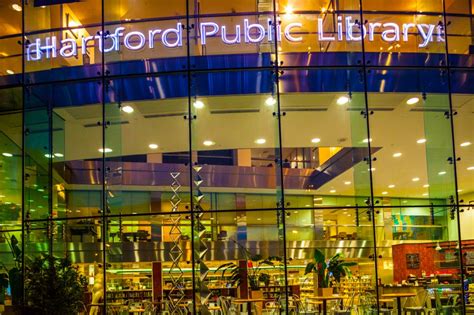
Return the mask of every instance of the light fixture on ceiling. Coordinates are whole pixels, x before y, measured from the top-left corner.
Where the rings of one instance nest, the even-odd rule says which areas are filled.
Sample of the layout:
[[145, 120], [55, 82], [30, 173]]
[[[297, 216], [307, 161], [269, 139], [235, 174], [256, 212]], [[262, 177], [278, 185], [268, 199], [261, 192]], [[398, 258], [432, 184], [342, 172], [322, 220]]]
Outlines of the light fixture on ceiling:
[[382, 194], [383, 195], [387, 195], [389, 193], [387, 191], [383, 191]]
[[5, 152], [1, 154], [5, 157], [13, 157], [13, 154], [6, 152]]
[[417, 182], [421, 179], [419, 177], [415, 177], [411, 180], [414, 182]]
[[440, 175], [444, 175], [448, 173], [445, 171], [441, 171], [437, 174]]
[[272, 96], [268, 97], [265, 101], [265, 104], [268, 106], [274, 106], [277, 102], [277, 100]]
[[12, 75], [15, 73], [13, 70], [7, 69], [6, 72], [7, 74]]
[[470, 171], [474, 170], [474, 166], [471, 166], [466, 169], [469, 171]]
[[200, 109], [204, 108], [204, 104], [203, 102], [199, 100], [195, 100], [193, 104], [193, 105], [196, 109]]
[[256, 140], [255, 141], [256, 144], [260, 144], [261, 145], [266, 143], [266, 139], [261, 138]]
[[320, 143], [321, 139], [319, 138], [314, 138], [310, 141], [314, 144]]
[[366, 143], [372, 142], [372, 138], [369, 139], [367, 138], [365, 139], [361, 142]]
[[387, 187], [391, 189], [395, 188], [395, 185], [392, 184]]
[[418, 97], [415, 97], [408, 99], [406, 103], [408, 104], [406, 105], [413, 105], [417, 104], [420, 100], [420, 98]]
[[441, 251], [442, 249], [442, 248], [439, 243], [438, 241], [437, 244], [437, 245], [435, 249], [437, 251]]
[[54, 158], [54, 155], [48, 154], [43, 155], [47, 158]]
[[64, 157], [64, 154], [60, 153], [54, 153], [55, 158], [56, 157], [60, 157], [58, 158]]
[[290, 16], [293, 14], [294, 10], [293, 6], [291, 5], [287, 5], [285, 8], [285, 15]]
[[113, 150], [109, 148], [101, 148], [97, 150], [101, 153], [109, 153], [113, 152]]
[[394, 156], [392, 157], [397, 158], [402, 156], [402, 153], [398, 152], [397, 152], [392, 155]]
[[153, 144], [149, 144], [148, 147], [153, 150], [155, 150], [159, 148], [158, 144], [152, 143]]
[[464, 142], [459, 145], [462, 147], [467, 147], [471, 145], [473, 143], [469, 142]]
[[347, 185], [351, 185], [351, 181], [345, 181], [344, 184]]
[[336, 190], [332, 189], [331, 191], [330, 189], [330, 193], [336, 193]]
[[215, 145], [215, 142], [210, 140], [205, 140], [203, 143], [204, 146], [209, 146], [207, 147]]
[[424, 188], [427, 188], [431, 186], [428, 184], [423, 185]]
[[428, 141], [424, 138], [422, 138], [418, 140], [417, 141], [418, 144], [423, 144], [427, 142]]
[[13, 10], [18, 11], [16, 12], [21, 12], [22, 10], [22, 6], [18, 4], [14, 3], [16, 4], [12, 4], [12, 6], [11, 6]]
[[124, 113], [130, 114], [134, 112], [134, 108], [132, 106], [128, 105], [121, 107], [121, 111], [126, 112]]
[[343, 105], [347, 104], [348, 102], [349, 104], [350, 98], [351, 97], [346, 96], [342, 96], [337, 99], [337, 104], [342, 106]]

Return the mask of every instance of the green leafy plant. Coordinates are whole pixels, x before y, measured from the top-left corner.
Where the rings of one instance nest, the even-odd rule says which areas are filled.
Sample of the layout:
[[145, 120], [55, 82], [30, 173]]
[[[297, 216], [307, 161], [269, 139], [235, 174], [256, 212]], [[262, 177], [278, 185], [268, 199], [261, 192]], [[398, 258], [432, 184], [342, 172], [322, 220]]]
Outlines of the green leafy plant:
[[43, 255], [34, 259], [28, 266], [25, 273], [25, 298], [29, 312], [33, 314], [44, 315], [76, 314], [81, 308], [83, 299], [87, 284], [87, 280], [72, 264], [69, 258], [59, 258], [49, 255]]
[[318, 280], [318, 288], [326, 288], [330, 287], [330, 280], [332, 276], [336, 282], [339, 282], [341, 278], [347, 276], [351, 276], [351, 272], [350, 267], [358, 265], [356, 262], [348, 262], [343, 259], [343, 255], [340, 253], [335, 254], [334, 256], [327, 260], [325, 256], [318, 248], [314, 250], [313, 260], [306, 265], [305, 271], [305, 275], [313, 272], [316, 273]]
[[[281, 264], [283, 260], [280, 256], [271, 256], [265, 259], [260, 255], [253, 255], [244, 247], [235, 241], [234, 241], [245, 258], [247, 262], [247, 276], [250, 288], [253, 290], [259, 290], [261, 282], [266, 286], [268, 286], [271, 278], [269, 274], [265, 272], [263, 267], [268, 266], [272, 267]], [[241, 284], [241, 271], [238, 265], [232, 262], [228, 262], [218, 267], [214, 273], [221, 272], [221, 276], [224, 280], [226, 272], [231, 275], [227, 278], [227, 285], [233, 287], [239, 287]]]

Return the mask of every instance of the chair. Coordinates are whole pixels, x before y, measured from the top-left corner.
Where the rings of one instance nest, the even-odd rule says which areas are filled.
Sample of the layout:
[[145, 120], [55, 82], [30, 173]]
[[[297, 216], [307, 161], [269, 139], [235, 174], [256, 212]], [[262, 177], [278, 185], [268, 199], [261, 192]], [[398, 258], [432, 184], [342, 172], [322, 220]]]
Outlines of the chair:
[[461, 314], [460, 306], [458, 304], [459, 297], [460, 296], [456, 295], [449, 299], [448, 304], [446, 305], [442, 305], [440, 296], [438, 291], [435, 291], [435, 295], [436, 307], [437, 314], [444, 315]]
[[424, 291], [424, 292], [421, 297], [421, 302], [418, 306], [416, 298], [418, 297], [409, 298], [406, 303], [412, 304], [416, 304], [415, 305], [409, 306], [405, 306], [402, 308], [406, 315], [407, 314], [413, 315], [430, 314], [436, 314], [436, 310], [432, 309], [431, 304], [430, 297], [427, 291]]
[[235, 311], [232, 306], [232, 301], [231, 297], [219, 296], [217, 303], [221, 307], [222, 313], [224, 315], [230, 315], [232, 311]]
[[271, 302], [266, 302], [262, 311], [262, 315], [263, 314], [267, 315], [280, 314], [280, 304], [275, 301], [269, 301]]
[[[344, 299], [341, 304], [342, 305], [336, 305], [336, 309], [334, 311], [334, 314], [341, 315], [350, 315], [352, 311], [353, 306], [355, 297], [355, 293], [352, 293], [352, 294], [348, 300], [346, 304]], [[341, 307], [338, 310], [337, 308]]]

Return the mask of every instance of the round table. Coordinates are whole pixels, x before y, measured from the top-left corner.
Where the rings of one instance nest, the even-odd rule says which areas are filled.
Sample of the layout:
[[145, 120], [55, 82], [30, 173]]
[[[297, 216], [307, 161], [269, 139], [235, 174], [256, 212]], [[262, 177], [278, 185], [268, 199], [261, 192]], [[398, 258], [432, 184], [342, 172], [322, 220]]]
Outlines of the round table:
[[308, 297], [311, 299], [322, 301], [323, 313], [324, 314], [326, 315], [327, 313], [327, 301], [334, 300], [340, 300], [344, 299], [345, 296], [339, 295], [332, 295], [330, 296], [318, 296]]
[[404, 293], [392, 293], [384, 294], [383, 293], [382, 298], [396, 298], [397, 300], [397, 314], [400, 315], [402, 314], [401, 303], [401, 298], [415, 297], [418, 294], [411, 292], [406, 292]]
[[264, 302], [265, 300], [266, 299], [258, 298], [248, 298], [244, 299], [235, 299], [233, 302], [233, 303], [238, 304], [247, 304], [247, 313], [250, 315], [251, 313], [251, 309], [252, 303], [260, 302]]

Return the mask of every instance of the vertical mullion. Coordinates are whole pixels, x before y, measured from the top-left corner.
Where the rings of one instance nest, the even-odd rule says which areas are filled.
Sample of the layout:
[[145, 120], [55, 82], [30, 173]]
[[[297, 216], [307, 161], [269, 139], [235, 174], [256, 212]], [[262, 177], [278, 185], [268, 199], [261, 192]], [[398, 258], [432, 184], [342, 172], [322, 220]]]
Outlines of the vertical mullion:
[[364, 29], [363, 1], [359, 0], [359, 11], [360, 19], [359, 26], [361, 33], [362, 57], [362, 66], [364, 85], [364, 92], [366, 124], [367, 139], [369, 139], [368, 144], [368, 152], [369, 174], [370, 196], [370, 200], [369, 209], [372, 220], [372, 225], [373, 249], [375, 281], [375, 292], [377, 303], [377, 310], [381, 309], [380, 308], [379, 298], [378, 267], [377, 244], [376, 222], [375, 224], [375, 203], [373, 182], [372, 161], [372, 153], [370, 125], [370, 116], [368, 95], [367, 72], [367, 63], [365, 53], [365, 41], [363, 27]]
[[196, 272], [195, 268], [196, 264], [195, 245], [194, 234], [195, 236], [195, 224], [193, 192], [193, 164], [192, 121], [193, 119], [191, 103], [191, 94], [192, 90], [191, 86], [192, 82], [191, 66], [190, 29], [190, 6], [189, 2], [193, 0], [186, 0], [186, 21], [185, 25], [187, 42], [186, 45], [186, 69], [187, 91], [187, 95], [188, 107], [187, 111], [188, 135], [188, 156], [189, 188], [191, 228], [191, 258], [192, 262], [191, 266], [192, 276], [192, 308], [193, 314], [198, 314], [198, 309], [196, 306]]
[[[102, 146], [103, 150], [101, 159], [102, 159], [101, 175], [102, 183], [102, 222], [102, 246], [101, 253], [102, 251], [103, 273], [103, 311], [105, 315], [107, 312], [107, 260], [106, 253], [107, 215], [107, 204], [106, 197], [107, 199], [106, 184], [106, 154], [105, 150], [106, 146], [106, 112], [105, 108], [106, 92], [105, 65], [105, 57], [103, 49], [101, 49], [101, 64], [100, 81], [102, 89], [102, 99], [101, 103], [102, 107], [102, 130]], [[101, 0], [101, 33], [102, 41], [104, 41], [105, 27], [105, 0]]]
[[446, 0], [442, 0], [443, 10], [443, 18], [445, 42], [446, 69], [447, 73], [448, 87], [449, 115], [451, 131], [452, 153], [454, 180], [455, 205], [453, 205], [455, 212], [456, 210], [457, 235], [459, 247], [458, 252], [459, 265], [461, 278], [461, 293], [462, 291], [461, 301], [462, 311], [466, 309], [465, 301], [464, 278], [464, 265], [462, 257], [462, 238], [459, 205], [460, 203], [459, 198], [458, 187], [457, 166], [456, 145], [454, 125], [454, 114], [451, 88], [452, 84], [450, 55], [449, 50], [448, 25], [446, 7]]
[[[271, 31], [274, 32], [274, 43], [275, 59], [273, 67], [276, 88], [277, 106], [277, 113], [276, 113], [278, 133], [278, 161], [277, 165], [280, 178], [280, 188], [281, 198], [278, 202], [277, 211], [277, 225], [280, 221], [283, 228], [282, 233], [283, 251], [283, 255], [285, 298], [285, 311], [288, 315], [289, 296], [288, 285], [287, 258], [286, 229], [286, 214], [284, 184], [284, 175], [282, 167], [282, 161], [283, 151], [282, 146], [281, 113], [279, 77], [280, 73], [279, 68], [280, 66], [278, 52], [278, 26], [279, 22], [277, 18], [277, 1], [273, 0], [273, 23]], [[272, 91], [273, 93], [273, 86]]]
[[25, 84], [25, 39], [25, 0], [22, 0], [22, 13], [21, 23], [22, 63], [21, 85], [22, 95], [22, 145], [21, 149], [22, 155], [22, 162], [21, 160], [22, 169], [21, 173], [22, 177], [21, 202], [22, 206], [21, 213], [21, 218], [22, 222], [21, 227], [21, 234], [22, 238], [21, 243], [21, 290], [21, 305], [20, 305], [22, 312], [24, 312], [25, 300], [25, 293], [24, 278], [26, 269], [25, 266], [25, 213], [25, 205], [26, 207], [25, 198], [25, 142], [25, 133], [26, 129], [25, 122], [25, 95], [26, 91]]

